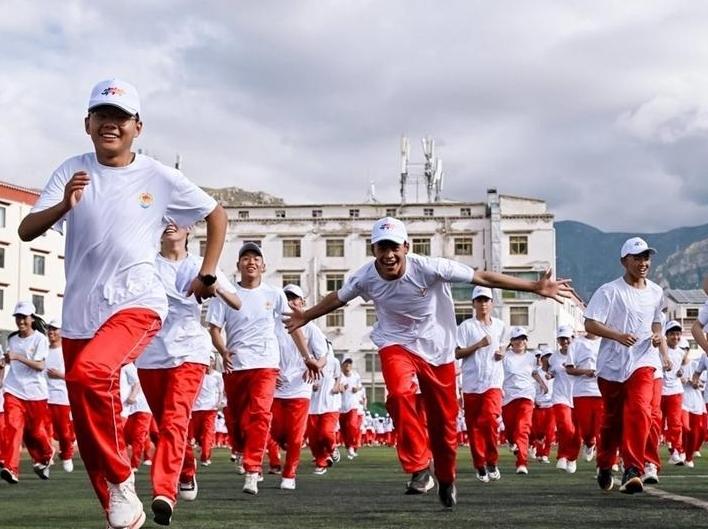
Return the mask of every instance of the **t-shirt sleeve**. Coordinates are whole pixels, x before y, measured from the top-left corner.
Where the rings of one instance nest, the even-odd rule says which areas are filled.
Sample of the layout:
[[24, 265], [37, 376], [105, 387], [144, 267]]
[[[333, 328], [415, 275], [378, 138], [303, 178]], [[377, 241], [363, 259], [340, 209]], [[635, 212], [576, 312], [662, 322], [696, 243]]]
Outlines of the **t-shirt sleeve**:
[[217, 202], [205, 192], [188, 179], [179, 171], [174, 171], [172, 181], [173, 187], [169, 203], [165, 212], [165, 216], [179, 227], [188, 227], [209, 215], [217, 207]]
[[445, 282], [452, 283], [471, 283], [474, 275], [474, 271], [471, 267], [453, 260], [442, 258], [433, 258], [429, 260], [429, 264], [432, 268], [437, 278]]
[[696, 365], [695, 370], [696, 373], [701, 373], [706, 370], [708, 357], [704, 354], [699, 358], [699, 359]]
[[467, 346], [468, 340], [468, 336], [467, 327], [463, 321], [457, 328], [456, 337], [457, 335], [457, 347], [463, 348]]
[[217, 268], [216, 273], [217, 281], [219, 286], [225, 291], [231, 293], [235, 293], [236, 289], [232, 282], [220, 268]]
[[584, 315], [585, 318], [597, 321], [604, 324], [607, 320], [612, 302], [611, 290], [603, 286], [594, 293], [589, 302], [586, 308]]
[[40, 335], [39, 339], [37, 341], [36, 347], [32, 355], [31, 360], [36, 361], [43, 361], [47, 360], [49, 348], [47, 339], [44, 335]]
[[[71, 176], [67, 167], [66, 162], [54, 171], [41, 193], [39, 198], [31, 209], [31, 213], [42, 211], [54, 206], [63, 200], [66, 183], [70, 180]], [[66, 215], [65, 215], [55, 223], [51, 228], [64, 235], [64, 226]]]
[[653, 323], [662, 323], [662, 329], [661, 331], [663, 335], [664, 326], [666, 322], [664, 313], [662, 312], [662, 308], [665, 302], [663, 294], [658, 296], [658, 301], [656, 305], [653, 319]]
[[287, 314], [291, 312], [291, 310], [288, 304], [287, 298], [283, 290], [277, 290], [276, 297], [273, 309], [276, 316], [279, 320], [283, 314]]
[[567, 354], [566, 356], [565, 365], [566, 367], [571, 366], [575, 366], [575, 348], [574, 348], [572, 343], [571, 343], [568, 348]]
[[317, 359], [322, 358], [326, 356], [328, 351], [326, 339], [324, 335], [316, 327], [310, 332], [310, 336], [308, 342], [308, 346], [312, 355]]
[[362, 297], [365, 301], [369, 301], [370, 299], [366, 294], [362, 287], [366, 273], [367, 268], [372, 265], [366, 265], [356, 271], [345, 280], [344, 284], [337, 292], [337, 296], [340, 301], [344, 303], [348, 303], [357, 297]]
[[220, 328], [223, 328], [225, 323], [226, 310], [226, 306], [224, 302], [217, 298], [210, 300], [209, 306], [207, 310], [207, 314], [206, 319], [207, 323], [214, 325]]
[[139, 379], [137, 374], [137, 370], [133, 364], [129, 364], [124, 367], [126, 379], [129, 385], [132, 386], [139, 382]]

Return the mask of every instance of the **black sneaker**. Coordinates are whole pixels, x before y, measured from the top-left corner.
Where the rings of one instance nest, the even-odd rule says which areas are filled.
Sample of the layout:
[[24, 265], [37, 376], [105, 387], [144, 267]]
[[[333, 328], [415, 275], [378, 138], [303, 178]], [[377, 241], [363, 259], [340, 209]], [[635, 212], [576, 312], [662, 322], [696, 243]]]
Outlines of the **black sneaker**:
[[438, 487], [438, 493], [439, 499], [444, 508], [451, 509], [456, 505], [456, 488], [454, 483], [448, 484], [444, 484], [440, 483]]
[[598, 469], [597, 478], [598, 484], [602, 490], [607, 491], [612, 490], [614, 483], [611, 467], [606, 469]]
[[19, 481], [18, 477], [11, 471], [7, 468], [2, 468], [2, 470], [0, 470], [0, 478], [7, 482], [11, 484], [17, 484]]
[[408, 482], [405, 494], [408, 495], [425, 494], [435, 486], [434, 480], [429, 471], [425, 469], [412, 474], [412, 479]]
[[33, 470], [38, 477], [43, 480], [48, 480], [50, 473], [50, 465], [48, 462], [47, 464], [35, 463], [33, 466]]
[[173, 502], [164, 496], [158, 496], [154, 498], [151, 506], [154, 516], [154, 523], [161, 525], [170, 525], [173, 512]]
[[632, 494], [643, 492], [643, 485], [640, 473], [635, 467], [630, 467], [625, 470], [622, 480], [622, 483], [619, 489], [621, 493]]

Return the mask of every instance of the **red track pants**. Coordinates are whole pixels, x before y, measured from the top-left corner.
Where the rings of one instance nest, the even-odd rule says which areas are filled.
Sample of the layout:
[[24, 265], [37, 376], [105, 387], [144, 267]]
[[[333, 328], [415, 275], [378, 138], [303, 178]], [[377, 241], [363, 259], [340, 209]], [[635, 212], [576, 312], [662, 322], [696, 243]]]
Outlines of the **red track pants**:
[[339, 418], [342, 441], [346, 448], [358, 449], [360, 445], [360, 417], [357, 409], [353, 409], [345, 413], [341, 413]]
[[501, 414], [502, 393], [500, 388], [492, 388], [483, 393], [463, 393], [465, 420], [474, 467], [479, 468], [488, 465], [496, 465], [498, 460], [498, 420]]
[[532, 420], [532, 429], [531, 440], [536, 450], [536, 457], [538, 458], [550, 456], [551, 447], [556, 438], [556, 430], [555, 419], [552, 407], [543, 408], [536, 406], [533, 411]]
[[645, 455], [651, 426], [652, 400], [654, 391], [654, 368], [642, 367], [634, 371], [625, 382], [616, 382], [598, 378], [598, 383], [603, 399], [604, 415], [597, 455], [598, 468], [608, 469], [615, 463], [617, 449], [619, 449], [625, 468], [634, 468], [642, 474], [646, 460]]
[[552, 406], [556, 426], [558, 443], [557, 454], [557, 459], [565, 458], [569, 461], [574, 461], [577, 459], [578, 451], [576, 447], [575, 436], [575, 428], [572, 419], [572, 408], [566, 405], [560, 404], [556, 404]]
[[62, 339], [62, 346], [66, 369], [66, 380], [79, 450], [94, 489], [104, 509], [108, 508], [108, 490], [106, 481], [116, 484], [127, 480], [133, 470], [127, 455], [121, 414], [120, 386], [119, 379], [121, 367], [135, 360], [142, 352], [161, 327], [160, 317], [153, 310], [136, 308], [120, 311], [107, 320], [91, 339]]
[[188, 439], [196, 439], [201, 448], [200, 461], [205, 462], [211, 459], [212, 452], [215, 441], [215, 424], [216, 410], [200, 410], [192, 412], [192, 417], [190, 421]]
[[51, 419], [52, 435], [59, 443], [60, 447], [60, 459], [63, 461], [72, 459], [74, 451], [73, 445], [75, 438], [71, 417], [70, 405], [48, 404]]
[[661, 468], [661, 459], [659, 451], [660, 447], [661, 435], [663, 431], [661, 404], [662, 378], [654, 378], [652, 393], [651, 408], [651, 418], [649, 434], [645, 451], [645, 462], [654, 464], [659, 471]]
[[528, 459], [528, 449], [531, 430], [534, 404], [532, 400], [524, 398], [518, 398], [510, 402], [502, 407], [502, 416], [508, 441], [516, 444], [517, 448], [516, 463], [516, 467], [523, 465], [527, 465]]
[[127, 417], [124, 424], [125, 445], [130, 448], [130, 464], [133, 469], [138, 469], [140, 466], [146, 441], [148, 437], [152, 415], [148, 412], [136, 412]]
[[682, 404], [683, 394], [678, 394], [662, 396], [661, 400], [662, 420], [662, 425], [666, 424], [665, 440], [671, 446], [672, 450], [684, 453], [683, 440], [683, 423]]
[[586, 396], [587, 397], [580, 396], [572, 398], [574, 406], [572, 414], [573, 422], [575, 426], [574, 447], [574, 456], [572, 460], [576, 460], [579, 454], [582, 443], [587, 447], [591, 447], [596, 446], [599, 440], [603, 414], [603, 408], [602, 397]]
[[[296, 398], [288, 399], [274, 398], [272, 408], [273, 414], [268, 445], [270, 468], [282, 468], [282, 478], [295, 478], [300, 459], [301, 447], [305, 436], [305, 432], [308, 425], [308, 414], [310, 402], [310, 398]], [[282, 466], [279, 451], [281, 447], [286, 451], [284, 467]]]
[[[459, 409], [456, 393], [455, 362], [438, 366], [432, 365], [417, 355], [398, 345], [392, 345], [379, 350], [384, 380], [389, 393], [386, 405], [395, 425], [397, 434], [397, 453], [404, 472], [411, 473], [429, 468], [429, 459], [432, 452], [436, 477], [440, 483], [447, 484], [454, 482], [456, 474], [456, 419]], [[418, 408], [414, 375], [418, 381], [425, 413], [421, 413]], [[427, 433], [425, 425], [427, 419]]]
[[683, 433], [683, 441], [686, 457], [686, 461], [692, 461], [694, 456], [694, 452], [699, 451], [703, 443], [705, 427], [706, 414], [694, 414], [684, 410], [682, 413]]
[[336, 435], [335, 431], [337, 422], [339, 418], [339, 412], [329, 412], [320, 414], [311, 414], [308, 416], [307, 431], [307, 436], [310, 449], [315, 460], [315, 466], [320, 467], [328, 467], [328, 458], [330, 458], [335, 447]]
[[46, 423], [49, 413], [46, 399], [33, 401], [21, 399], [9, 393], [4, 393], [4, 411], [5, 425], [4, 436], [0, 441], [3, 445], [0, 454], [0, 459], [11, 472], [19, 476], [20, 460], [20, 450], [23, 439], [33, 461], [44, 464], [48, 464], [53, 454], [53, 450], [49, 436], [46, 429]]
[[225, 389], [230, 411], [235, 425], [234, 437], [237, 450], [243, 453], [243, 465], [246, 471], [251, 473], [261, 472], [264, 453], [266, 447], [272, 416], [271, 411], [274, 395], [278, 369], [266, 368], [259, 368], [232, 372], [228, 376], [230, 384], [225, 384]]

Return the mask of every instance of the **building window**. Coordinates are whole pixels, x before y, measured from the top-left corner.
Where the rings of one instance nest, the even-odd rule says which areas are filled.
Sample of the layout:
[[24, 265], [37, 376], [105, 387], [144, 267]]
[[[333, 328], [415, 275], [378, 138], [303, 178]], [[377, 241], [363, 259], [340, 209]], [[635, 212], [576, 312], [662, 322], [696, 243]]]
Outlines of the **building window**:
[[524, 326], [524, 327], [529, 325], [529, 307], [525, 306], [513, 306], [509, 308], [510, 320], [510, 325], [513, 326]]
[[368, 327], [372, 327], [377, 321], [377, 317], [375, 309], [371, 308], [367, 308], [366, 311], [366, 326]]
[[35, 306], [37, 315], [45, 315], [44, 296], [42, 295], [36, 294], [32, 294], [32, 302]]
[[460, 216], [465, 217], [471, 217], [471, 208], [467, 207], [462, 207], [464, 208], [460, 208]]
[[373, 253], [372, 249], [371, 238], [366, 238], [365, 241], [365, 255], [368, 257], [373, 257]]
[[284, 239], [282, 242], [282, 254], [284, 258], [297, 258], [301, 257], [301, 243], [300, 239]]
[[370, 352], [365, 354], [365, 363], [366, 371], [370, 373], [373, 372], [381, 372], [381, 363], [379, 354], [376, 352]]
[[326, 239], [326, 257], [344, 257], [344, 239]]
[[699, 314], [699, 309], [697, 308], [687, 308], [686, 311], [686, 318], [689, 319], [697, 319]]
[[473, 255], [473, 238], [469, 237], [454, 238], [454, 251], [455, 255], [464, 256], [469, 256]]
[[0, 310], [4, 310], [4, 292], [5, 292], [4, 288], [0, 288]]
[[0, 206], [0, 228], [2, 228], [6, 227], [6, 209], [4, 206]]
[[528, 255], [528, 235], [513, 235], [509, 237], [509, 251], [510, 255]]
[[434, 215], [434, 209], [432, 208], [424, 208], [423, 213], [424, 216], [427, 217], [433, 217]]
[[301, 287], [301, 275], [298, 273], [282, 273], [282, 285], [284, 286], [289, 284], [293, 284]]
[[199, 243], [199, 255], [203, 257], [205, 255], [206, 249], [206, 240], [200, 240]]
[[323, 210], [319, 209], [313, 209], [311, 213], [313, 218], [321, 218], [323, 214]]
[[241, 210], [237, 213], [239, 219], [248, 219], [249, 217], [249, 211]]
[[369, 384], [365, 387], [367, 397], [367, 401], [369, 404], [376, 403], [385, 403], [386, 399], [386, 395], [385, 386], [382, 384], [373, 386]]
[[471, 302], [472, 298], [472, 294], [474, 286], [470, 284], [460, 283], [455, 283], [450, 285], [451, 289], [451, 293], [454, 301], [465, 302]]
[[276, 218], [284, 218], [286, 217], [286, 213], [285, 210], [275, 210], [275, 214]]
[[326, 288], [327, 292], [337, 291], [342, 288], [344, 281], [344, 274], [326, 274]]
[[[510, 299], [525, 300], [531, 300], [538, 299], [537, 295], [529, 292], [506, 290], [502, 290], [502, 299], [506, 300]], [[529, 271], [523, 272], [505, 270], [505, 274], [530, 281], [538, 281], [540, 277], [540, 272]]]
[[386, 208], [386, 211], [385, 216], [390, 217], [396, 217], [397, 211], [397, 209], [395, 208]]
[[430, 256], [431, 254], [431, 243], [429, 238], [412, 238], [412, 252], [419, 255]]
[[5, 268], [5, 247], [0, 247], [0, 268]]
[[42, 255], [38, 255], [34, 254], [33, 257], [33, 273], [36, 275], [45, 275], [45, 264], [46, 258]]
[[358, 218], [360, 215], [360, 210], [358, 209], [350, 209], [349, 212], [349, 217], [354, 218]]
[[326, 327], [344, 327], [344, 313], [343, 309], [338, 309], [326, 315]]
[[473, 310], [472, 306], [455, 306], [455, 314], [457, 325], [461, 324], [465, 320], [471, 318], [473, 315]]

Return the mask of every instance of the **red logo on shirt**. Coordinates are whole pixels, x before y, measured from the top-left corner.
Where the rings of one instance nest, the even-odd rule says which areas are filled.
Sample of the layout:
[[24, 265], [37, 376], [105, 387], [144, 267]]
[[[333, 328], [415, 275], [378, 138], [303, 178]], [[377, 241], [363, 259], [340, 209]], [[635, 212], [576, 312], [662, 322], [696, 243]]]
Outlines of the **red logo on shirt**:
[[144, 192], [139, 194], [139, 203], [142, 208], [146, 208], [150, 207], [153, 203], [154, 201], [153, 197], [150, 193], [146, 192]]

